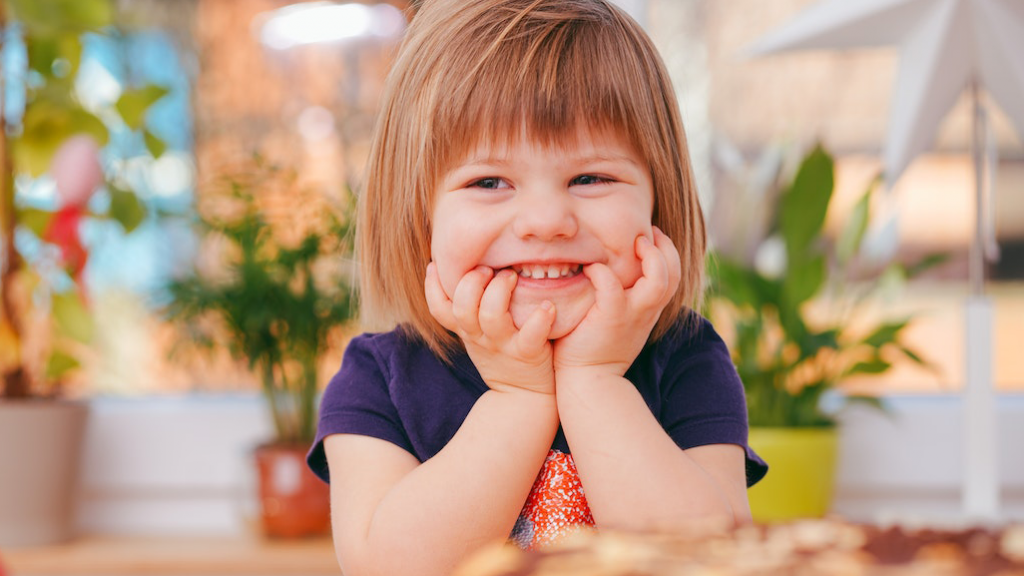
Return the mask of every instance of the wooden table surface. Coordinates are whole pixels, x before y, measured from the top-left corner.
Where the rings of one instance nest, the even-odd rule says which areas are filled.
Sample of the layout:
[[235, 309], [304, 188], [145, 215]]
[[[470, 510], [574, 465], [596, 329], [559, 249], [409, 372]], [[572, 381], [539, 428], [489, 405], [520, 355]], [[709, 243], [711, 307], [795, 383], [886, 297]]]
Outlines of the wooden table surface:
[[261, 539], [257, 537], [209, 537], [82, 537], [65, 544], [58, 545], [0, 550], [0, 561], [9, 576], [207, 576], [340, 576], [331, 541], [326, 538], [284, 541]]

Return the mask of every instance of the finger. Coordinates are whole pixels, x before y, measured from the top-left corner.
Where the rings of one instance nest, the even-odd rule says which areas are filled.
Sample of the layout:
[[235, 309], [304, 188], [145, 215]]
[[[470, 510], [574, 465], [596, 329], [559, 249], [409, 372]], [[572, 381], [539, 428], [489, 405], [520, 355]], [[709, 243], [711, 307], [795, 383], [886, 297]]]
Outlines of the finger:
[[435, 265], [432, 261], [428, 266], [426, 272], [424, 286], [425, 296], [429, 311], [434, 318], [444, 327], [449, 330], [455, 331], [456, 327], [456, 321], [452, 311], [452, 302], [445, 293], [439, 279]]
[[512, 296], [518, 277], [514, 271], [506, 269], [497, 273], [487, 286], [482, 295], [479, 312], [479, 323], [483, 333], [496, 337], [507, 337], [515, 333], [515, 327], [509, 309]]
[[613, 310], [620, 307], [623, 300], [623, 294], [624, 290], [619, 280], [607, 265], [599, 263], [593, 263], [583, 267], [583, 273], [589, 279], [595, 290], [595, 305], [602, 309]]
[[661, 307], [668, 303], [676, 292], [681, 276], [681, 268], [678, 252], [668, 237], [655, 227], [654, 232], [654, 243], [644, 237], [637, 238], [637, 253], [640, 258], [643, 276], [634, 286], [629, 295], [631, 305], [635, 307]]
[[521, 327], [517, 336], [517, 344], [520, 351], [525, 357], [532, 357], [540, 354], [548, 343], [550, 333], [556, 317], [556, 310], [554, 304], [546, 300], [533, 311]]
[[669, 277], [670, 291], [674, 294], [682, 275], [681, 271], [682, 267], [680, 254], [671, 239], [658, 228], [653, 226], [655, 245], [665, 256], [668, 265]]
[[481, 331], [479, 324], [479, 313], [480, 301], [484, 291], [493, 274], [493, 270], [483, 266], [479, 266], [468, 272], [458, 283], [452, 297], [452, 311], [460, 331], [470, 336], [478, 336]]
[[641, 276], [629, 291], [629, 298], [632, 305], [636, 307], [646, 307], [656, 305], [661, 301], [668, 289], [668, 265], [663, 254], [649, 238], [640, 235], [636, 240], [636, 253], [641, 263]]

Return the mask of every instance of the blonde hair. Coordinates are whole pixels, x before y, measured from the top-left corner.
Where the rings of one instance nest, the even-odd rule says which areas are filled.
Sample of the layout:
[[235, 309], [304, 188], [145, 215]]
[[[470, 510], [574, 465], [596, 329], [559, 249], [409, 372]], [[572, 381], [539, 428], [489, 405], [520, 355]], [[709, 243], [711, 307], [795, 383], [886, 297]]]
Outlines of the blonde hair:
[[702, 287], [706, 239], [703, 216], [697, 198], [681, 119], [670, 79], [652, 42], [633, 19], [605, 0], [426, 0], [414, 17], [388, 77], [370, 155], [365, 189], [360, 196], [357, 245], [362, 307], [367, 326], [383, 329], [399, 324], [445, 359], [462, 344], [430, 316], [424, 296], [424, 277], [430, 254], [433, 191], [445, 172], [481, 139], [512, 141], [525, 132], [525, 136], [548, 145], [567, 145], [582, 129], [610, 129], [628, 138], [651, 171], [655, 197], [652, 220], [679, 248], [683, 274], [680, 287], [652, 332], [652, 340], [663, 336], [688, 308], [697, 308]]

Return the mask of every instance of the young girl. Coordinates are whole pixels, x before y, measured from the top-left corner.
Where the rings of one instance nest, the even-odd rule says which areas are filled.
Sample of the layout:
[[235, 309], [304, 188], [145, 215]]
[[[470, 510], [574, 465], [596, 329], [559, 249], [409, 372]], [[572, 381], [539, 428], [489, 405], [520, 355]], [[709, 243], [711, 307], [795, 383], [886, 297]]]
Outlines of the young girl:
[[706, 237], [672, 85], [654, 47], [636, 23], [605, 0], [426, 0], [415, 16], [390, 74], [359, 208], [361, 292], [365, 314], [391, 331], [360, 336], [349, 344], [342, 366], [323, 396], [318, 436], [308, 462], [331, 485], [334, 535], [338, 557], [345, 575], [445, 574], [484, 543], [508, 538], [525, 547], [544, 546], [575, 527], [674, 531], [710, 518], [735, 524], [749, 519], [746, 488], [765, 473], [765, 466], [748, 447], [744, 393], [724, 344], [707, 323], [691, 311], [700, 294]]

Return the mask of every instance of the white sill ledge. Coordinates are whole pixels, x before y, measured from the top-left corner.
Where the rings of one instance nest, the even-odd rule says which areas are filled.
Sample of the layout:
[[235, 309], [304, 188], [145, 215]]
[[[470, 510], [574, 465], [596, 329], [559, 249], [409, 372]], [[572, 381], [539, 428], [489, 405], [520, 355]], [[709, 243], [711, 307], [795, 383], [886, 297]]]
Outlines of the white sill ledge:
[[[196, 535], [225, 536], [251, 534], [255, 509], [254, 479], [249, 460], [252, 449], [271, 434], [262, 399], [256, 394], [231, 395], [194, 395], [179, 397], [95, 398], [87, 436], [78, 524], [82, 533], [113, 535]], [[960, 508], [962, 419], [960, 395], [888, 396], [891, 414], [884, 415], [863, 407], [852, 408], [843, 415], [839, 474], [835, 512], [857, 521], [924, 521], [957, 519]], [[998, 395], [997, 410], [1003, 518], [1024, 521], [1024, 445], [1009, 440], [1024, 438], [1024, 395]]]

